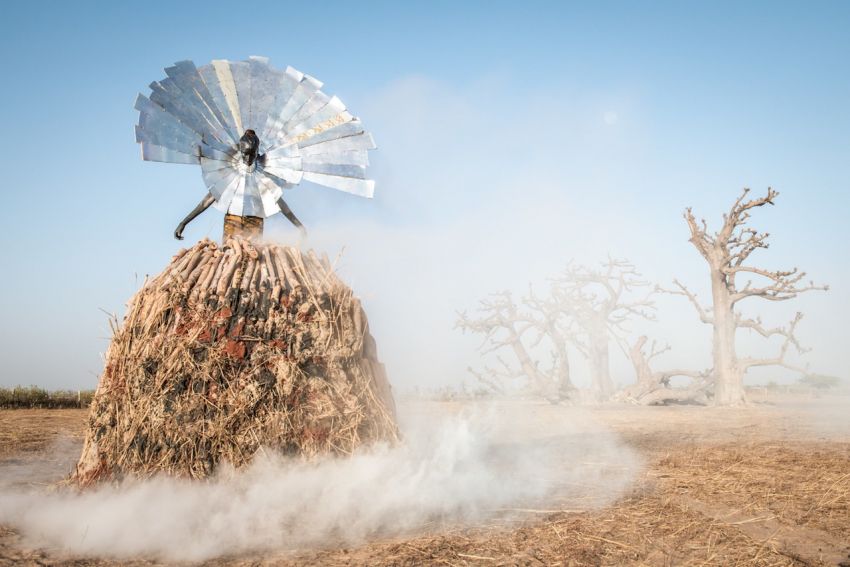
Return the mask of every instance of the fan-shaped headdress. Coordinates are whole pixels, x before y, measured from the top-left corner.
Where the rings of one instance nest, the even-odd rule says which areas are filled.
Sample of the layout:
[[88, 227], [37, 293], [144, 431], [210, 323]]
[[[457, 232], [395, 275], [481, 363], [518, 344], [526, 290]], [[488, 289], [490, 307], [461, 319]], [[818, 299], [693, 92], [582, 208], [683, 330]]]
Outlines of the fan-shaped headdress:
[[[200, 164], [204, 181], [218, 209], [234, 215], [266, 217], [280, 211], [277, 202], [285, 189], [307, 181], [365, 197], [373, 197], [374, 181], [366, 178], [367, 150], [376, 148], [372, 137], [338, 98], [329, 96], [321, 91], [321, 82], [290, 67], [283, 71], [272, 68], [266, 58], [251, 57], [245, 61], [216, 60], [197, 69], [191, 61], [181, 61], [165, 69], [168, 78], [152, 83], [149, 98], [139, 94], [134, 107], [141, 113], [135, 134], [145, 160], [175, 163]], [[255, 159], [246, 159], [246, 152], [253, 145]]]

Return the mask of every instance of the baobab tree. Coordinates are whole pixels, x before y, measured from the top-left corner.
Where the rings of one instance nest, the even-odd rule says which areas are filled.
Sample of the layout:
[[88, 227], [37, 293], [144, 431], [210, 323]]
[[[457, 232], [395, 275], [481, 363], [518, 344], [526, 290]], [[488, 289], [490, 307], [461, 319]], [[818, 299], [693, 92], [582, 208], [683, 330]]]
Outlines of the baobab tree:
[[551, 281], [551, 309], [570, 319], [580, 332], [572, 334], [582, 339], [573, 341], [574, 346], [588, 359], [593, 387], [598, 400], [608, 400], [616, 391], [609, 370], [610, 358], [609, 348], [611, 337], [621, 341], [627, 322], [635, 318], [654, 319], [654, 304], [650, 298], [654, 290], [649, 282], [644, 280], [633, 264], [625, 260], [609, 259], [598, 268], [590, 268], [578, 265], [569, 265], [560, 276]]
[[[558, 398], [566, 399], [576, 390], [571, 381], [569, 360], [565, 345], [568, 339], [556, 314], [545, 311], [535, 299], [525, 298], [519, 307], [510, 292], [504, 291], [492, 295], [489, 299], [479, 301], [478, 317], [471, 317], [464, 312], [459, 314], [455, 328], [483, 335], [484, 339], [480, 348], [482, 355], [499, 351], [511, 351], [516, 360], [515, 364], [508, 363], [500, 354], [496, 356], [497, 368], [485, 367], [483, 374], [469, 367], [470, 372], [486, 385], [497, 391], [503, 391], [502, 381], [526, 378], [533, 393], [552, 399]], [[544, 368], [532, 354], [532, 349], [538, 348], [545, 339], [552, 350], [552, 364]]]
[[[785, 360], [790, 346], [803, 351], [794, 334], [802, 315], [798, 312], [793, 321], [784, 327], [770, 328], [763, 326], [761, 319], [744, 317], [737, 309], [739, 303], [752, 297], [770, 301], [785, 301], [810, 290], [827, 290], [829, 287], [803, 282], [806, 274], [796, 268], [772, 271], [745, 264], [751, 254], [760, 249], [767, 248], [769, 233], [763, 233], [747, 226], [752, 211], [767, 204], [773, 205], [778, 193], [769, 187], [764, 197], [746, 200], [750, 190], [746, 188], [723, 217], [723, 223], [719, 231], [711, 234], [705, 220], [697, 221], [689, 207], [683, 214], [690, 231], [690, 241], [709, 265], [713, 305], [704, 308], [694, 293], [676, 279], [674, 293], [686, 296], [695, 308], [702, 322], [713, 326], [713, 357], [714, 403], [718, 405], [737, 405], [745, 402], [743, 378], [748, 369], [756, 366], [777, 365], [803, 371]], [[777, 356], [769, 358], [739, 358], [736, 353], [735, 332], [741, 328], [749, 329], [766, 338], [777, 336], [784, 338]], [[749, 278], [742, 284], [740, 279]]]
[[[647, 353], [646, 348], [648, 339], [645, 335], [639, 337], [629, 349], [628, 354], [636, 373], [636, 382], [617, 392], [615, 399], [642, 405], [668, 404], [672, 402], [705, 404], [710, 394], [710, 370], [698, 371], [686, 369], [673, 369], [658, 371], [652, 369], [651, 363], [654, 358], [670, 350], [670, 345], [660, 346], [653, 340]], [[676, 376], [690, 378], [690, 384], [680, 387], [674, 387], [670, 382]]]
[[[499, 388], [498, 380], [524, 377], [541, 393], [547, 396], [571, 397], [575, 389], [571, 380], [569, 346], [588, 358], [591, 374], [592, 389], [597, 400], [608, 400], [615, 391], [609, 368], [609, 346], [611, 337], [625, 333], [625, 323], [635, 317], [652, 318], [651, 285], [643, 280], [633, 265], [626, 261], [610, 259], [597, 269], [570, 264], [563, 273], [552, 280], [547, 294], [539, 295], [532, 288], [517, 306], [509, 292], [502, 292], [480, 302], [477, 318], [461, 312], [456, 326], [460, 329], [484, 335], [482, 354], [507, 350], [513, 352], [518, 367], [497, 356], [498, 368], [487, 367], [484, 374], [471, 370], [479, 379], [495, 389]], [[533, 354], [548, 346], [551, 364], [544, 368]], [[635, 299], [634, 292], [638, 290], [647, 292]]]

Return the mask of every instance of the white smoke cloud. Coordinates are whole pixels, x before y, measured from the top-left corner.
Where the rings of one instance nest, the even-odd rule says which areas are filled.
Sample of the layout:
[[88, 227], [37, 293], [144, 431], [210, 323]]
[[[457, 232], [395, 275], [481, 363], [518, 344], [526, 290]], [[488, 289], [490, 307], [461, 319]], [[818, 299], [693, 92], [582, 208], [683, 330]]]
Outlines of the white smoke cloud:
[[635, 453], [623, 446], [614, 437], [578, 414], [544, 406], [491, 405], [487, 410], [435, 413], [436, 404], [405, 406], [405, 442], [395, 447], [381, 446], [347, 458], [305, 462], [260, 454], [252, 465], [241, 471], [225, 471], [207, 483], [162, 478], [104, 486], [82, 492], [22, 492], [7, 486], [0, 491], [0, 521], [21, 531], [29, 545], [60, 548], [73, 555], [109, 556], [122, 558], [141, 556], [196, 561], [231, 553], [271, 551], [362, 542], [370, 536], [413, 533], [432, 521], [474, 523], [515, 508], [533, 507], [579, 509], [606, 504], [623, 493], [641, 465]]

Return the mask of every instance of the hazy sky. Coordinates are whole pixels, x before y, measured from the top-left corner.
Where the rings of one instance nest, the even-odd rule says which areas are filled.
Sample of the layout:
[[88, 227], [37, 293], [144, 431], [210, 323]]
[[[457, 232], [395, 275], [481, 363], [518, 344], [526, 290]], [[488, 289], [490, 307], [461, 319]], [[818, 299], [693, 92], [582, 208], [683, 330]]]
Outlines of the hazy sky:
[[[744, 185], [762, 193], [769, 184], [781, 192], [776, 207], [757, 211], [753, 225], [771, 232], [773, 245], [754, 261], [769, 268], [800, 266], [833, 290], [765, 310], [755, 303], [745, 307], [775, 323], [790, 319], [796, 307], [807, 311], [800, 330], [814, 365], [830, 373], [850, 376], [845, 327], [850, 314], [847, 216], [850, 212], [850, 4], [843, 2], [621, 2], [481, 2], [235, 3], [231, 2], [65, 3], [9, 3], [0, 22], [4, 77], [0, 98], [4, 266], [0, 287], [0, 385], [37, 384], [52, 387], [94, 387], [109, 334], [105, 311], [119, 314], [146, 274], [158, 273], [181, 245], [170, 237], [175, 225], [205, 193], [198, 167], [142, 162], [133, 137], [133, 98], [175, 61], [268, 55], [275, 66], [291, 65], [321, 79], [373, 132], [380, 149], [372, 154], [377, 196], [372, 202], [306, 184], [291, 193], [290, 204], [312, 232], [310, 244], [333, 255], [346, 245], [340, 269], [364, 300], [392, 381], [400, 386], [455, 383], [474, 360], [476, 341], [452, 331], [453, 315], [490, 291], [540, 284], [571, 258], [592, 264], [610, 254], [629, 257], [650, 279], [665, 283], [677, 275], [705, 296], [705, 267], [689, 243], [681, 211], [690, 204], [714, 225]], [[660, 303], [659, 322], [648, 331], [675, 347], [662, 364], [707, 365], [709, 339], [687, 303], [671, 298]], [[221, 234], [221, 214], [210, 209], [186, 231], [186, 243]], [[277, 217], [268, 222], [269, 233], [286, 241], [295, 234]], [[618, 382], [631, 380], [622, 361], [614, 364]]]

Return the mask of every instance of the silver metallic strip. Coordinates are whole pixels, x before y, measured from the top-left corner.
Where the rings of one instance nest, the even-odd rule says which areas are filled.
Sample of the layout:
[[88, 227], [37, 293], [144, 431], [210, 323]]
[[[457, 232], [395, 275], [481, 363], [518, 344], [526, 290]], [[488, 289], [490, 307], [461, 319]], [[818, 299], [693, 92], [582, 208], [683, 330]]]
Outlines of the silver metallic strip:
[[160, 107], [143, 96], [139, 95], [136, 102], [136, 109], [140, 111], [139, 124], [136, 130], [137, 142], [144, 140], [177, 151], [188, 154], [197, 154], [201, 140], [199, 135], [180, 122], [172, 115], [166, 112]]
[[269, 147], [274, 146], [276, 142], [284, 138], [286, 135], [285, 125], [307, 100], [311, 98], [316, 91], [321, 87], [321, 83], [306, 74], [297, 87], [292, 95], [280, 111], [278, 115], [273, 117], [267, 132]]
[[374, 180], [356, 179], [310, 172], [305, 172], [303, 176], [303, 181], [308, 181], [331, 188], [368, 198], [372, 198], [374, 193]]
[[349, 177], [359, 179], [366, 179], [365, 167], [350, 165], [327, 163], [322, 164], [312, 163], [303, 163], [303, 172], [309, 172], [320, 173], [344, 177]]
[[326, 153], [330, 153], [342, 151], [363, 150], [374, 149], [375, 145], [371, 135], [367, 131], [361, 134], [328, 141], [306, 147], [301, 149], [302, 156], [311, 156]]
[[[320, 143], [332, 140], [364, 133], [364, 129], [360, 121], [355, 119], [349, 122], [335, 126], [306, 137], [302, 140], [297, 141], [298, 146], [303, 148]], [[302, 133], [299, 138], [305, 133]]]
[[246, 127], [255, 130], [259, 135], [267, 122], [268, 114], [283, 81], [283, 73], [275, 70], [268, 65], [268, 58], [252, 57], [248, 61], [250, 81], [250, 111]]
[[159, 84], [173, 84], [171, 91], [175, 90], [180, 94], [173, 97], [188, 101], [193, 111], [197, 113], [204, 123], [208, 124], [206, 131], [214, 136], [222, 145], [227, 146], [233, 144], [236, 140], [233, 136], [233, 132], [229, 129], [223, 116], [216, 106], [215, 101], [205, 84], [198, 70], [191, 61], [182, 61], [164, 70], [169, 77]]
[[245, 129], [251, 128], [250, 121], [253, 100], [252, 99], [252, 84], [249, 64], [245, 61], [229, 61], [228, 63], [235, 88], [237, 104], [243, 133]]
[[220, 89], [223, 95], [225, 103], [236, 129], [236, 139], [238, 140], [244, 132], [236, 87], [231, 69], [230, 62], [226, 60], [214, 60], [212, 64], [217, 80]]
[[219, 210], [226, 213], [230, 211], [234, 196], [239, 186], [243, 181], [243, 177], [234, 171], [231, 181], [225, 184], [220, 187], [216, 186], [216, 191], [220, 193], [220, 198], [215, 202], [214, 206]]
[[261, 198], [256, 175], [247, 175], [245, 178], [245, 192], [243, 210], [242, 214], [245, 216], [265, 217], [263, 203]]
[[276, 201], [283, 195], [283, 189], [270, 178], [265, 175], [260, 175], [256, 177], [256, 182], [259, 189], [264, 215], [262, 216], [268, 217], [280, 211]]
[[228, 141], [228, 135], [226, 131], [207, 122], [206, 118], [189, 108], [192, 102], [188, 103], [175, 97], [182, 96], [181, 92], [171, 93], [163, 89], [161, 84], [153, 83], [151, 101], [173, 116], [200, 136], [207, 144], [220, 150], [225, 150], [233, 145]]
[[209, 64], [197, 69], [214, 103], [213, 107], [217, 115], [232, 139], [236, 143], [241, 135], [235, 120], [228, 105], [223, 91], [219, 82], [219, 78], [213, 65]]
[[304, 74], [289, 66], [280, 78], [280, 83], [279, 88], [272, 105], [268, 108], [266, 122], [257, 132], [262, 143], [270, 144], [273, 140], [270, 132], [276, 119], [280, 114], [283, 108], [289, 100], [297, 87], [303, 79]]
[[369, 165], [368, 153], [363, 149], [358, 151], [347, 151], [330, 153], [326, 153], [303, 157], [301, 163], [306, 167], [307, 164], [336, 164], [355, 165], [364, 167]]
[[199, 157], [182, 153], [146, 142], [141, 142], [141, 151], [142, 159], [149, 161], [183, 164], [199, 164]]

